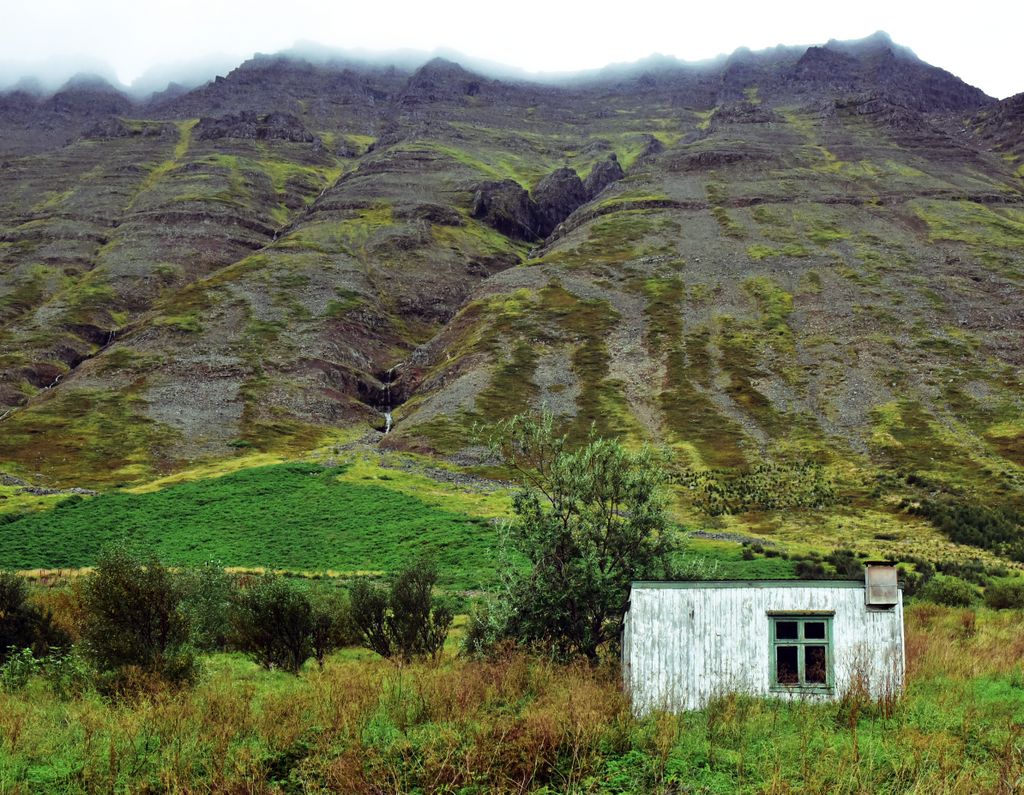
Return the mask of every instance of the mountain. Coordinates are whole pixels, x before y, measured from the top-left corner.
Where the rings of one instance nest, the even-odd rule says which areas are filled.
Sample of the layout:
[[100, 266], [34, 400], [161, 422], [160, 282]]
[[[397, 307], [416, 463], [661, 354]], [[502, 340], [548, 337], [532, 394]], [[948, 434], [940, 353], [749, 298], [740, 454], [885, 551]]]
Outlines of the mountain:
[[439, 58], [413, 68], [262, 55], [194, 91], [170, 90], [140, 105], [99, 80], [76, 80], [50, 98], [19, 90], [0, 97], [0, 469], [51, 485], [106, 486], [139, 481], [245, 449], [305, 451], [344, 432], [378, 448], [441, 456], [467, 467], [488, 465], [473, 427], [545, 404], [576, 440], [591, 429], [668, 449], [681, 515], [707, 518], [730, 512], [755, 533], [800, 539], [814, 533], [916, 553], [948, 543], [935, 530], [944, 500], [1012, 513], [1024, 504], [1024, 219], [1020, 96], [999, 102], [878, 34], [862, 41], [746, 52], [696, 65], [659, 57], [554, 83], [493, 79]]

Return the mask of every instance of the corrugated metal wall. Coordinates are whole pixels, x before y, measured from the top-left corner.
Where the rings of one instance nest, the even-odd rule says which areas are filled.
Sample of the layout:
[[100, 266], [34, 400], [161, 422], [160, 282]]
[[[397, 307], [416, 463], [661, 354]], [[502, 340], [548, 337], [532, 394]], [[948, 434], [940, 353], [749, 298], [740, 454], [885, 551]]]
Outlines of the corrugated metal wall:
[[[657, 708], [674, 710], [700, 708], [716, 695], [733, 692], [819, 700], [838, 697], [861, 677], [876, 698], [902, 688], [904, 661], [902, 593], [897, 607], [888, 610], [868, 609], [864, 604], [864, 588], [831, 584], [805, 585], [692, 583], [680, 588], [669, 584], [634, 584], [623, 633], [623, 675], [637, 713]], [[779, 611], [832, 611], [832, 648], [836, 686], [833, 694], [781, 693], [770, 690], [770, 613]]]

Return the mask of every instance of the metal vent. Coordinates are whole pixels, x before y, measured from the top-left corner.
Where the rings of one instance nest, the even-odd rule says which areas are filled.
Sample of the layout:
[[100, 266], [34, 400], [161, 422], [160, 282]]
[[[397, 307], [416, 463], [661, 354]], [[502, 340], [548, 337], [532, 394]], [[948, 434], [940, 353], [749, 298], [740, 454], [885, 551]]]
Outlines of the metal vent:
[[865, 604], [874, 607], [892, 607], [898, 603], [898, 580], [896, 566], [886, 563], [874, 563], [868, 562], [865, 569]]

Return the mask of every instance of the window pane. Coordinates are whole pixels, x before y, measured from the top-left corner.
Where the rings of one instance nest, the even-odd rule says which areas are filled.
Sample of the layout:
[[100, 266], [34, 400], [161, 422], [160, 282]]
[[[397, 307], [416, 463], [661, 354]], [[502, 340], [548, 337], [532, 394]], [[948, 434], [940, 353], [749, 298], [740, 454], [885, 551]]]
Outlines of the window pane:
[[805, 682], [809, 684], [821, 684], [823, 685], [827, 683], [826, 667], [826, 646], [809, 645], [805, 647]]
[[804, 622], [804, 635], [805, 639], [825, 639], [825, 622]]
[[781, 639], [794, 640], [798, 638], [797, 629], [798, 625], [796, 621], [778, 621], [775, 625], [777, 639]]
[[794, 685], [799, 684], [798, 659], [798, 648], [794, 646], [781, 646], [776, 648], [776, 674], [778, 683], [785, 685]]

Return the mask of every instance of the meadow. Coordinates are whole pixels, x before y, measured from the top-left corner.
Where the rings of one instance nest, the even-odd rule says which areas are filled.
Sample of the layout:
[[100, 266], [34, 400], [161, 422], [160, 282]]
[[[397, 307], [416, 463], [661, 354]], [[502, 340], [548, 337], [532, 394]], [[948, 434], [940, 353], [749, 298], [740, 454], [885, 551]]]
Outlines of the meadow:
[[[170, 566], [217, 561], [227, 566], [281, 569], [303, 573], [376, 574], [396, 570], [421, 554], [435, 558], [447, 588], [473, 589], [492, 583], [496, 575], [497, 531], [471, 502], [476, 516], [444, 506], [443, 501], [417, 496], [390, 486], [390, 475], [377, 472], [373, 479], [351, 479], [348, 466], [328, 467], [300, 462], [248, 468], [217, 477], [177, 483], [153, 492], [110, 491], [94, 497], [68, 496], [49, 510], [0, 514], [0, 569], [75, 568], [90, 566], [105, 546], [116, 545], [146, 556], [153, 554]], [[393, 476], [397, 481], [405, 475], [397, 471]]]
[[0, 690], [0, 792], [16, 795], [32, 792], [462, 793], [544, 792], [649, 795], [663, 793], [1014, 793], [1024, 786], [1024, 615], [1019, 611], [960, 610], [922, 603], [907, 609], [908, 685], [904, 697], [878, 704], [851, 692], [834, 704], [786, 703], [737, 695], [720, 698], [700, 712], [632, 717], [612, 660], [598, 666], [558, 665], [513, 649], [485, 662], [458, 657], [454, 641], [440, 661], [399, 666], [348, 648], [331, 656], [322, 672], [311, 664], [297, 677], [263, 670], [238, 655], [218, 654], [205, 657], [205, 673], [194, 688], [180, 692], [157, 689], [131, 701], [108, 701], [89, 690], [57, 692], [53, 677], [36, 674], [17, 687]]

